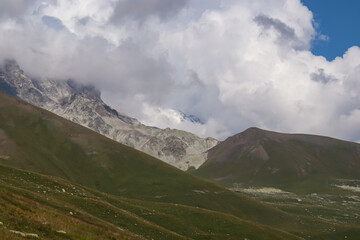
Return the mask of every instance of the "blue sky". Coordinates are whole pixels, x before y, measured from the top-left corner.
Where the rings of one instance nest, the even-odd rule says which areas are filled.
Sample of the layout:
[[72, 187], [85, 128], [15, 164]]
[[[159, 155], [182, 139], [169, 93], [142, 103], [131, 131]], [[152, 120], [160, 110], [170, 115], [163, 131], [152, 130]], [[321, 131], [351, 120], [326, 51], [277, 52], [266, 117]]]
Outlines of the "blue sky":
[[338, 56], [342, 56], [348, 48], [360, 45], [360, 29], [358, 25], [360, 22], [360, 16], [359, 12], [360, 8], [360, 0], [348, 0], [344, 1], [336, 0], [301, 0], [313, 13], [318, 32], [329, 37], [329, 41], [314, 40], [312, 48], [312, 52], [316, 55], [320, 55], [325, 57], [330, 61]]

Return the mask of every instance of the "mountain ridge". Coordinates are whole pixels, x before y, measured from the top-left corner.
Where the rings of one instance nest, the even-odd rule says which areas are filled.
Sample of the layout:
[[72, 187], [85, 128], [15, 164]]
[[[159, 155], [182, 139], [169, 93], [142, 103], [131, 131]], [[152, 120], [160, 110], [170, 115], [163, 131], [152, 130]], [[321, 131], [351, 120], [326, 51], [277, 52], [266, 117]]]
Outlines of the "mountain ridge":
[[[50, 111], [67, 119], [96, 131], [112, 139], [129, 146], [147, 153], [183, 170], [187, 170], [190, 167], [198, 168], [205, 160], [206, 156], [206, 151], [218, 143], [217, 139], [209, 138], [201, 138], [191, 133], [174, 129], [161, 129], [147, 126], [142, 124], [134, 118], [130, 117], [125, 114], [120, 113], [103, 102], [101, 98], [101, 93], [92, 86], [86, 86], [78, 83], [73, 80], [62, 81], [48, 80], [39, 81], [28, 77], [20, 68], [15, 61], [6, 60], [0, 72], [0, 89], [14, 96], [16, 96], [32, 104]], [[201, 121], [193, 116], [188, 116], [194, 121]]]
[[[258, 224], [267, 225], [279, 229], [288, 224], [283, 219], [291, 219], [294, 231], [298, 231], [302, 226], [296, 222], [294, 217], [276, 209], [251, 199], [243, 195], [235, 193], [211, 182], [182, 171], [146, 154], [116, 142], [106, 137], [67, 120], [8, 95], [0, 92], [0, 145], [0, 165], [4, 165], [14, 168], [64, 179], [72, 183], [123, 198], [133, 199], [142, 203], [149, 202], [160, 204], [178, 204], [194, 210], [198, 209], [203, 212], [212, 211], [243, 219]], [[68, 192], [69, 190], [62, 191], [60, 187], [60, 192]]]
[[227, 184], [239, 183], [240, 184], [259, 184], [263, 186], [277, 187], [289, 190], [297, 187], [291, 187], [304, 182], [309, 181], [313, 178], [320, 178], [319, 181], [325, 182], [330, 179], [339, 178], [359, 178], [360, 174], [360, 144], [323, 136], [303, 134], [286, 134], [254, 128], [249, 128], [243, 132], [228, 138], [213, 148], [208, 151], [208, 156], [207, 161], [194, 173]]
[[[42, 221], [51, 212], [57, 211], [68, 231], [76, 234], [67, 236], [71, 239], [84, 239], [87, 230], [80, 231], [68, 224], [77, 219], [85, 229], [93, 229], [92, 234], [99, 235], [104, 231], [111, 236], [126, 233], [134, 233], [148, 239], [220, 239], [235, 240], [247, 238], [263, 240], [282, 239], [303, 239], [307, 235], [319, 240], [329, 235], [328, 239], [337, 239], [338, 232], [334, 233], [333, 229], [349, 236], [357, 236], [360, 230], [356, 225], [336, 224], [316, 218], [288, 213], [227, 189], [217, 184], [182, 171], [144, 153], [114, 141], [106, 137], [45, 110], [34, 106], [4, 93], [0, 92], [0, 219], [6, 226], [21, 232], [50, 236], [44, 239], [57, 239], [57, 225], [53, 218], [48, 219], [51, 224], [44, 229]], [[101, 219], [102, 230], [93, 225], [85, 223], [91, 219]], [[29, 212], [24, 203], [30, 201], [38, 207]], [[38, 216], [40, 209], [48, 209], [47, 214]], [[0, 235], [10, 233], [0, 226]], [[30, 220], [36, 218], [36, 222]]]
[[[336, 223], [309, 215], [289, 213], [227, 189], [210, 181], [197, 177], [168, 165], [146, 154], [116, 142], [106, 137], [45, 110], [1, 92], [0, 94], [0, 221], [4, 221], [6, 229], [0, 226], [0, 236], [12, 236], [7, 228], [31, 234], [36, 234], [47, 239], [56, 239], [58, 226], [51, 220], [51, 226], [42, 227], [45, 216], [39, 208], [47, 209], [47, 214], [57, 212], [69, 232], [66, 237], [72, 239], [84, 239], [88, 233], [74, 229], [71, 223], [76, 219], [94, 235], [101, 236], [104, 230], [109, 237], [128, 232], [128, 237], [143, 237], [149, 239], [222, 239], [235, 240], [247, 238], [268, 240], [277, 239], [337, 239], [344, 236], [356, 240], [360, 230], [358, 226], [345, 223]], [[86, 224], [89, 219], [101, 220], [101, 229], [97, 226]], [[38, 206], [31, 211], [23, 204], [29, 202]], [[42, 213], [42, 219], [38, 220], [38, 213]], [[298, 209], [304, 209], [301, 204]]]

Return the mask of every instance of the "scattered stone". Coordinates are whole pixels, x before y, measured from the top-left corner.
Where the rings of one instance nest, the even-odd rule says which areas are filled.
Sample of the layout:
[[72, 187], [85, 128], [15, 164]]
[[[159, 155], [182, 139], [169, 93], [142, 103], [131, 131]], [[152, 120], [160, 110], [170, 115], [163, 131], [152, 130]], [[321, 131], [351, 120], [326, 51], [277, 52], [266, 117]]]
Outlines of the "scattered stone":
[[287, 195], [291, 194], [291, 193], [284, 191], [280, 189], [270, 187], [258, 188], [241, 188], [241, 187], [234, 184], [234, 186], [233, 190], [242, 192], [250, 194], [264, 194], [275, 195], [282, 194]]
[[205, 194], [210, 192], [206, 190], [205, 190], [193, 190], [193, 192], [201, 194]]
[[73, 212], [69, 212], [70, 215], [73, 215]]
[[158, 195], [154, 197], [158, 199], [161, 198], [168, 196], [166, 195]]
[[26, 233], [25, 236], [28, 237], [39, 238], [38, 234], [30, 233]]
[[20, 232], [20, 231], [11, 230], [9, 231], [13, 233], [21, 236], [24, 237], [26, 236], [25, 233]]
[[4, 223], [0, 222], [0, 226], [4, 225], [2, 224]]
[[58, 233], [65, 234], [66, 234], [66, 232], [62, 230], [55, 231]]
[[340, 185], [333, 185], [336, 187], [346, 190], [354, 192], [359, 192], [360, 194], [360, 187], [358, 186], [341, 185]]
[[297, 200], [298, 202], [302, 202], [302, 199], [298, 198]]
[[19, 231], [11, 230], [9, 231], [17, 235], [19, 235], [23, 237], [26, 237], [39, 238], [38, 234], [30, 233], [24, 233]]
[[64, 194], [66, 192], [64, 188], [63, 187], [62, 191]]

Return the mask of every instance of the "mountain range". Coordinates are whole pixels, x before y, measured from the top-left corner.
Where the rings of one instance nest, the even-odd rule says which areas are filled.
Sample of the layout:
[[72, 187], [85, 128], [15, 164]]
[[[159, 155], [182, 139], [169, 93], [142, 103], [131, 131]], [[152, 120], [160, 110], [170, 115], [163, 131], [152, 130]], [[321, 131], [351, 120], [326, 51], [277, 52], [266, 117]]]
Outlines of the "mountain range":
[[[136, 149], [140, 150], [162, 160], [182, 170], [188, 170], [194, 174], [216, 181], [228, 187], [239, 185], [276, 187], [281, 189], [299, 192], [307, 192], [325, 190], [328, 182], [334, 179], [357, 179], [360, 174], [360, 155], [359, 144], [339, 140], [326, 137], [301, 134], [285, 134], [268, 131], [257, 128], [251, 128], [220, 142], [212, 138], [201, 138], [191, 133], [174, 129], [161, 129], [144, 125], [134, 118], [113, 109], [102, 101], [100, 91], [93, 86], [81, 84], [73, 80], [62, 81], [45, 79], [39, 80], [31, 78], [24, 73], [15, 61], [7, 60], [0, 69], [0, 90], [17, 97], [95, 131], [114, 140]], [[196, 123], [202, 123], [198, 117], [178, 112], [183, 118]]]
[[[135, 119], [117, 111], [106, 104], [102, 101], [100, 92], [92, 86], [83, 85], [73, 80], [59, 81], [46, 79], [39, 80], [31, 78], [24, 73], [15, 61], [7, 60], [0, 69], [0, 89], [9, 94], [20, 98], [34, 105], [45, 109], [74, 122], [89, 128], [114, 140], [147, 153], [168, 163], [183, 170], [187, 170], [190, 167], [197, 168], [206, 160], [206, 151], [218, 144], [218, 140], [211, 138], [201, 138], [191, 133], [174, 129], [161, 129], [144, 125]], [[201, 121], [196, 116], [188, 115], [180, 112], [184, 119], [188, 119], [193, 122]]]
[[[59, 230], [68, 233], [62, 237], [68, 239], [109, 239], [100, 235], [105, 232], [109, 238], [123, 239], [127, 236], [132, 239], [298, 239], [305, 234], [319, 236], [332, 233], [327, 230], [332, 225], [338, 230], [356, 233], [357, 229], [351, 226], [335, 225], [325, 222], [319, 222], [314, 229], [315, 219], [308, 219], [284, 212], [232, 191], [211, 182], [182, 171], [146, 154], [116, 142], [88, 129], [8, 95], [0, 92], [0, 203], [0, 220], [7, 229], [0, 227], [0, 233], [11, 234], [8, 229], [22, 233], [35, 234], [46, 239], [62, 239]], [[76, 221], [83, 227], [78, 229], [73, 226]]]
[[[99, 91], [91, 86], [80, 84], [73, 80], [62, 81], [33, 79], [26, 75], [14, 61], [6, 61], [0, 72], [0, 97], [0, 239], [20, 239], [24, 237], [40, 237], [44, 239], [258, 239], [359, 239], [360, 231], [357, 210], [360, 202], [359, 188], [360, 176], [360, 144], [326, 137], [302, 134], [285, 134], [254, 128], [250, 128], [221, 142], [211, 138], [202, 139], [191, 133], [170, 129], [161, 129], [143, 125], [134, 118], [118, 112], [103, 102]], [[189, 116], [180, 112], [181, 116], [193, 122], [202, 122], [195, 116]]]

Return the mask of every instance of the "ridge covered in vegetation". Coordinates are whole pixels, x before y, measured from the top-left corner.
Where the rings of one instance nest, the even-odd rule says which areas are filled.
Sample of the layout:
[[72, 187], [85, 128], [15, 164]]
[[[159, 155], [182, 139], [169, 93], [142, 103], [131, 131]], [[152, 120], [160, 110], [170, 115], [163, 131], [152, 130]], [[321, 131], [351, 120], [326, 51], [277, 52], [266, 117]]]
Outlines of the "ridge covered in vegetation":
[[183, 172], [141, 152], [120, 144], [78, 125], [8, 95], [0, 93], [0, 218], [0, 237], [15, 239], [23, 234], [35, 234], [44, 239], [261, 239], [301, 239], [310, 236], [314, 239], [337, 239], [338, 234], [359, 235], [360, 228], [349, 224], [337, 224], [287, 213], [210, 182]]

